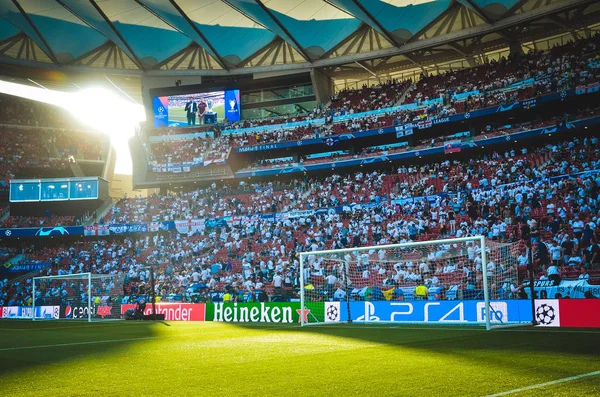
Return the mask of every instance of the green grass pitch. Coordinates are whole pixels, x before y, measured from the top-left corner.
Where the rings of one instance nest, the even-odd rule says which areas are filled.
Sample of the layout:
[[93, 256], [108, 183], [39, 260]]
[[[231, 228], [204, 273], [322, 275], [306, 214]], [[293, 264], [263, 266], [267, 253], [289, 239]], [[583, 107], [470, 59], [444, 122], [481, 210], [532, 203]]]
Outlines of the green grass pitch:
[[69, 321], [41, 322], [2, 320], [0, 324], [0, 396], [13, 396], [310, 396], [315, 395], [338, 396], [486, 396], [531, 386], [536, 388], [509, 394], [516, 396], [600, 396], [600, 373], [545, 386], [539, 384], [600, 371], [600, 331], [520, 328], [485, 332], [480, 328], [452, 327], [339, 325], [306, 327], [227, 324], [211, 322], [199, 323], [171, 322], [108, 322], [90, 323]]

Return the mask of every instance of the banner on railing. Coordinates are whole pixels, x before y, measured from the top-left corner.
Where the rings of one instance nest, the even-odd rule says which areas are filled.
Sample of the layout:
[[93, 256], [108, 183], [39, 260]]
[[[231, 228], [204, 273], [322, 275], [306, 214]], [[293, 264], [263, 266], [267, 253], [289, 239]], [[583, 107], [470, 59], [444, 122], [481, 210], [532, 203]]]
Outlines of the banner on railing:
[[202, 230], [206, 227], [204, 219], [191, 219], [187, 220], [175, 221], [174, 220], [175, 228], [179, 233], [187, 234], [186, 233], [190, 234]]
[[[34, 308], [30, 306], [8, 306], [1, 308], [1, 318], [33, 318]], [[35, 318], [44, 319], [58, 319], [60, 311], [60, 306], [35, 306]]]
[[253, 303], [215, 303], [206, 305], [206, 321], [232, 322], [249, 323], [301, 323], [301, 316], [304, 316], [305, 322], [324, 322], [323, 302], [306, 302], [304, 310], [300, 310], [300, 302], [257, 302]]
[[[172, 321], [205, 321], [205, 304], [201, 303], [157, 303], [155, 305], [157, 314], [165, 314], [165, 320]], [[125, 314], [127, 310], [131, 309], [135, 310], [136, 304], [123, 304], [121, 307], [121, 315]], [[148, 315], [152, 314], [152, 304], [147, 304], [143, 314]]]
[[[485, 301], [475, 300], [463, 300], [461, 301], [398, 301], [350, 302], [351, 320], [358, 322], [415, 322], [436, 323], [477, 324], [486, 323]], [[532, 313], [531, 302], [527, 300], [507, 300], [505, 301], [493, 301], [489, 303], [494, 310], [490, 323], [530, 323], [532, 319]], [[326, 319], [330, 322], [340, 321], [344, 322], [349, 320], [347, 310], [341, 310], [340, 302], [325, 302], [325, 313], [336, 312], [336, 310], [328, 310], [330, 306], [337, 306], [339, 315]]]
[[95, 226], [84, 226], [84, 235], [89, 236], [106, 236], [110, 234], [110, 230], [109, 226], [103, 225], [97, 225]]
[[[598, 86], [600, 83], [593, 83], [588, 85], [582, 86], [564, 91], [556, 92], [507, 104], [503, 104], [445, 117], [438, 117], [434, 119], [423, 121], [419, 123], [413, 123], [414, 128], [424, 129], [441, 124], [462, 121], [523, 108], [530, 108], [540, 104], [564, 99], [571, 96], [591, 93], [599, 91]], [[241, 153], [271, 150], [326, 143], [322, 138], [316, 138], [297, 141], [288, 141], [261, 145], [247, 146], [235, 148], [235, 152]], [[398, 134], [395, 126], [369, 130], [359, 131], [348, 134], [338, 135], [340, 141], [351, 139], [356, 139], [391, 133]], [[334, 121], [338, 121], [360, 117], [372, 114], [379, 114], [392, 113], [399, 110], [417, 108], [415, 104], [394, 107], [381, 109], [369, 112], [334, 117]], [[441, 98], [437, 98], [421, 103], [420, 106], [426, 106], [430, 104], [442, 102]]]
[[211, 165], [219, 165], [226, 164], [226, 159], [213, 159], [205, 160], [198, 158], [190, 162], [172, 163], [160, 163], [153, 162], [148, 165], [148, 169], [153, 172], [162, 173], [174, 173], [191, 172], [191, 168], [207, 167]]
[[[588, 280], [582, 279], [575, 280], [561, 280], [559, 284], [555, 285], [554, 281], [550, 280], [540, 280], [534, 281], [534, 289], [539, 297], [542, 293], [549, 298], [563, 298], [567, 297], [575, 299], [580, 298], [585, 298], [586, 293], [590, 294], [594, 296], [600, 297], [600, 285], [589, 284]], [[529, 283], [527, 280], [524, 284], [529, 295]]]
[[20, 264], [5, 263], [0, 269], [2, 272], [19, 273], [27, 273], [40, 270], [52, 264], [48, 262], [44, 262], [42, 263], [18, 263]]
[[539, 326], [548, 327], [571, 327], [600, 328], [600, 299], [535, 299], [535, 319]]

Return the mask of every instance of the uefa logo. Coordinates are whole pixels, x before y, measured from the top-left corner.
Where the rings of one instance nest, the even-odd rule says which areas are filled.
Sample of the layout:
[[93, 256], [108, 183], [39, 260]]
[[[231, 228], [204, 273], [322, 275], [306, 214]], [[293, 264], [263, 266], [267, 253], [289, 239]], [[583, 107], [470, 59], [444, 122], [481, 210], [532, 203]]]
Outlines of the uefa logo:
[[536, 310], [536, 319], [540, 325], [549, 325], [553, 323], [556, 317], [555, 310], [553, 306], [546, 304], [541, 304]]

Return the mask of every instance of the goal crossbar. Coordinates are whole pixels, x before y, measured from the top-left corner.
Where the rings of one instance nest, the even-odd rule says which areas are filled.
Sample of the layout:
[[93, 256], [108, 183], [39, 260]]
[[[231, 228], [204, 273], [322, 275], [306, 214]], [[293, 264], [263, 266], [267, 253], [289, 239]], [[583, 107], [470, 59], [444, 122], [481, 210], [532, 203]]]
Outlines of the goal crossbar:
[[[374, 250], [399, 249], [405, 248], [420, 247], [427, 245], [437, 245], [463, 243], [471, 242], [475, 243], [479, 243], [481, 260], [483, 292], [485, 304], [485, 314], [486, 329], [490, 331], [493, 327], [491, 320], [491, 311], [488, 280], [488, 276], [486, 250], [486, 240], [483, 235], [476, 236], [455, 238], [433, 240], [427, 241], [380, 245], [376, 246], [360, 247], [302, 252], [298, 253], [300, 268], [300, 302], [301, 308], [306, 308], [305, 293], [305, 282], [304, 278], [305, 270], [305, 261], [307, 257], [312, 256], [341, 255], [339, 254], [355, 253]], [[351, 261], [337, 259], [337, 261], [345, 262], [346, 273], [348, 272], [349, 262]], [[308, 325], [303, 316], [301, 316], [301, 326]], [[350, 296], [349, 291], [347, 291], [348, 306]]]

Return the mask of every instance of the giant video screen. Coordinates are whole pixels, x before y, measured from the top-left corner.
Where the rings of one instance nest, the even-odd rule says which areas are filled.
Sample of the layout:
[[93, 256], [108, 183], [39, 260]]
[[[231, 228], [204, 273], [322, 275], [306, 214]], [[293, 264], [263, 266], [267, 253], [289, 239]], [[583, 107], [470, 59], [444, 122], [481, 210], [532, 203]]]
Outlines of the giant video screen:
[[154, 128], [171, 127], [188, 127], [206, 124], [212, 124], [225, 121], [234, 122], [240, 120], [240, 91], [236, 89], [219, 91], [190, 94], [153, 97]]

